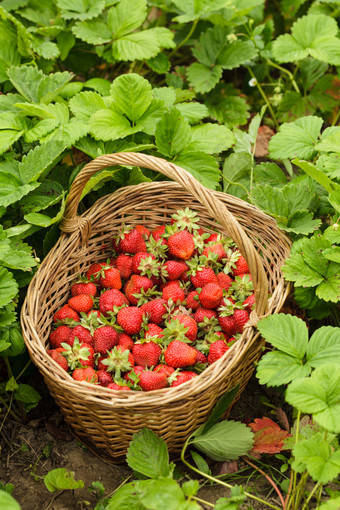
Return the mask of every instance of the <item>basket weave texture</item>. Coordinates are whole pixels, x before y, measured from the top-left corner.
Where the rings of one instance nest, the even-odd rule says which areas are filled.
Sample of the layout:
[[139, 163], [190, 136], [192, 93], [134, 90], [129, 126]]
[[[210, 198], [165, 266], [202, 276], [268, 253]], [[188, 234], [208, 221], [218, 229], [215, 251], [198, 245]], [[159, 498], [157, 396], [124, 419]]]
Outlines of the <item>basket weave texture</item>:
[[[143, 427], [149, 427], [164, 438], [171, 452], [179, 451], [188, 435], [204, 422], [218, 399], [227, 391], [239, 384], [238, 399], [253, 372], [254, 362], [260, 358], [263, 342], [255, 328], [259, 317], [280, 311], [289, 290], [281, 275], [280, 268], [290, 251], [289, 239], [277, 227], [274, 220], [253, 206], [232, 196], [205, 188], [187, 171], [160, 158], [134, 153], [118, 153], [99, 157], [87, 164], [78, 175], [71, 187], [61, 228], [63, 232], [58, 242], [43, 261], [29, 287], [21, 316], [24, 338], [31, 357], [42, 374], [51, 394], [59, 406], [67, 422], [73, 429], [76, 435], [117, 460], [124, 456], [133, 434]], [[253, 280], [257, 304], [241, 337], [224, 355], [195, 378], [179, 386], [150, 392], [114, 391], [88, 383], [75, 381], [47, 354], [53, 314], [69, 299], [68, 290], [77, 273], [84, 273], [92, 263], [105, 260], [112, 254], [112, 237], [123, 223], [130, 225], [143, 224], [151, 229], [169, 220], [172, 214], [185, 207], [196, 210], [201, 220], [199, 225], [207, 232], [219, 232], [232, 238], [247, 261]], [[99, 200], [83, 216], [77, 216], [77, 208], [85, 185], [91, 176], [102, 169], [116, 165], [135, 166], [156, 170], [173, 181], [149, 182], [123, 188]]]

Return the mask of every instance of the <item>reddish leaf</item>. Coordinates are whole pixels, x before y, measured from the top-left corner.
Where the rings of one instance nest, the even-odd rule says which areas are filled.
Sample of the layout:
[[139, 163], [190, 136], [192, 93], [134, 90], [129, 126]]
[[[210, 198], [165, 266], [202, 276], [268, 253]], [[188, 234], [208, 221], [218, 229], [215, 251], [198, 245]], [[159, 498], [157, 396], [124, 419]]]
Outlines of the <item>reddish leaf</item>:
[[270, 418], [264, 417], [261, 419], [257, 419], [252, 423], [248, 424], [254, 433], [254, 444], [250, 454], [255, 457], [259, 457], [263, 453], [273, 454], [278, 453], [283, 449], [284, 439], [290, 436], [288, 432], [283, 430], [274, 422]]
[[275, 133], [272, 129], [265, 125], [261, 126], [260, 127], [258, 133], [256, 142], [255, 155], [257, 157], [263, 157], [268, 155], [268, 145], [271, 138]]

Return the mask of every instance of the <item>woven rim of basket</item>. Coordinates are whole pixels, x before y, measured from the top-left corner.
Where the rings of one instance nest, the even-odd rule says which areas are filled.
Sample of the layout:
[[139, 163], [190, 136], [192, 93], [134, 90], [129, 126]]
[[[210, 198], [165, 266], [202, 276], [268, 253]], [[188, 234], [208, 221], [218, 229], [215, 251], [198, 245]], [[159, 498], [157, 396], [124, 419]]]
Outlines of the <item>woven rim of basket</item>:
[[[52, 379], [62, 387], [90, 402], [107, 406], [134, 408], [147, 405], [155, 406], [184, 399], [203, 392], [206, 387], [210, 388], [212, 383], [217, 386], [226, 376], [227, 372], [237, 364], [241, 363], [250, 346], [257, 341], [259, 336], [254, 327], [258, 319], [257, 312], [252, 312], [249, 326], [245, 328], [241, 338], [226, 352], [222, 358], [205, 369], [200, 375], [181, 385], [151, 392], [130, 391], [126, 392], [108, 390], [103, 387], [84, 382], [77, 382], [56, 363], [47, 353], [37, 333], [34, 320], [38, 311], [34, 308], [39, 299], [39, 288], [35, 288], [38, 277], [53, 258], [63, 249], [63, 245], [71, 245], [80, 240], [85, 246], [91, 233], [91, 226], [87, 218], [89, 212], [95, 208], [97, 203], [87, 212], [80, 217], [76, 215], [79, 201], [85, 184], [93, 174], [108, 166], [123, 165], [139, 166], [153, 169], [178, 182], [184, 189], [205, 206], [209, 214], [227, 229], [248, 262], [256, 290], [260, 289], [263, 316], [267, 310], [268, 284], [260, 257], [241, 226], [220, 199], [228, 198], [250, 212], [256, 211], [268, 225], [268, 228], [275, 228], [278, 233], [278, 243], [282, 244], [288, 256], [290, 243], [288, 239], [277, 227], [273, 219], [242, 200], [205, 188], [185, 170], [162, 159], [142, 154], [128, 153], [121, 153], [98, 158], [84, 167], [75, 180], [71, 188], [61, 228], [64, 232], [56, 245], [47, 256], [30, 284], [21, 315], [24, 337], [31, 356], [46, 378]], [[279, 310], [289, 292], [289, 285], [281, 279], [270, 298], [269, 307], [270, 312]], [[144, 186], [157, 187], [157, 182], [133, 186], [134, 190]], [[178, 187], [175, 183], [166, 183], [171, 186]], [[124, 192], [123, 187], [115, 193]], [[242, 250], [238, 243], [237, 239], [241, 242]]]

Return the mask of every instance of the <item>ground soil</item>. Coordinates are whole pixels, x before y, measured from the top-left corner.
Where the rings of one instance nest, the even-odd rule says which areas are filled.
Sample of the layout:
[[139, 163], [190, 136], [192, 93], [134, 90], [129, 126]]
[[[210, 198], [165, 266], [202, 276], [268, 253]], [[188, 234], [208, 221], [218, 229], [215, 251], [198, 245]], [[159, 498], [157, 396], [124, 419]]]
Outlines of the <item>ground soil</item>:
[[[51, 398], [46, 394], [44, 399], [37, 409], [30, 413], [30, 421], [25, 424], [19, 424], [7, 419], [3, 429], [0, 471], [0, 481], [4, 484], [12, 483], [14, 487], [13, 495], [20, 504], [23, 510], [55, 510], [94, 509], [97, 501], [96, 496], [88, 490], [92, 482], [97, 481], [101, 482], [105, 488], [105, 496], [111, 494], [118, 486], [131, 477], [132, 473], [126, 464], [115, 465], [104, 461], [83, 445], [75, 438]], [[248, 422], [259, 417], [268, 416], [273, 418], [271, 405], [280, 407], [284, 404], [283, 397], [278, 393], [272, 393], [267, 388], [259, 386], [254, 376], [232, 411], [231, 418]], [[53, 495], [45, 486], [42, 477], [52, 469], [62, 467], [75, 472], [75, 479], [84, 480], [84, 489], [62, 491], [50, 505]], [[202, 481], [199, 497], [214, 504], [218, 498], [228, 496], [228, 489]], [[251, 491], [274, 502], [275, 498], [270, 486], [264, 477], [256, 475], [250, 479]], [[226, 473], [248, 467], [241, 461], [237, 463], [211, 463], [211, 471], [216, 474]], [[235, 474], [226, 475], [226, 480], [232, 483], [243, 484], [247, 483], [247, 478], [235, 480]], [[254, 510], [261, 510], [264, 506], [255, 502], [251, 504]], [[186, 472], [186, 476], [194, 477], [193, 473]], [[212, 508], [207, 506], [202, 504], [202, 508]], [[273, 461], [267, 458], [269, 464]], [[176, 464], [181, 468], [180, 462]], [[250, 508], [247, 504], [244, 508]]]

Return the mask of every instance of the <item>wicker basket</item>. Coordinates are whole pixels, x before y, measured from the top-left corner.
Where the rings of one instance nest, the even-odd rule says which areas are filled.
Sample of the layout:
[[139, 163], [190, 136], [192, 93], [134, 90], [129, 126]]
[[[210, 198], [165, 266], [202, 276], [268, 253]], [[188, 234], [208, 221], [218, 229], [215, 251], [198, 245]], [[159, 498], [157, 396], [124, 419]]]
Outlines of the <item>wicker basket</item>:
[[[86, 165], [76, 178], [71, 188], [61, 228], [63, 232], [58, 242], [44, 260], [30, 284], [21, 315], [24, 338], [31, 357], [40, 370], [51, 393], [76, 435], [117, 460], [124, 456], [133, 434], [143, 427], [149, 427], [164, 438], [171, 452], [178, 451], [190, 433], [206, 420], [217, 399], [228, 390], [239, 384], [238, 398], [253, 372], [254, 363], [260, 356], [263, 342], [255, 328], [258, 317], [280, 311], [288, 292], [288, 286], [282, 279], [280, 268], [289, 253], [290, 245], [288, 238], [280, 231], [272, 219], [253, 206], [232, 196], [205, 188], [187, 171], [162, 159], [138, 153], [120, 153], [100, 157]], [[208, 232], [218, 231], [232, 238], [247, 261], [252, 275], [256, 297], [256, 308], [253, 312], [240, 340], [220, 359], [195, 378], [179, 386], [150, 392], [123, 392], [108, 390], [103, 387], [75, 381], [46, 353], [53, 315], [68, 299], [68, 290], [75, 274], [85, 272], [91, 263], [104, 260], [112, 253], [112, 236], [122, 224], [144, 224], [151, 229], [167, 220], [177, 209], [188, 206], [199, 213], [201, 227]], [[138, 166], [154, 170], [177, 182], [149, 182], [123, 188], [99, 200], [83, 216], [77, 216], [78, 204], [86, 182], [96, 172], [115, 165]]]

